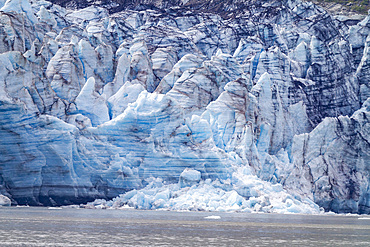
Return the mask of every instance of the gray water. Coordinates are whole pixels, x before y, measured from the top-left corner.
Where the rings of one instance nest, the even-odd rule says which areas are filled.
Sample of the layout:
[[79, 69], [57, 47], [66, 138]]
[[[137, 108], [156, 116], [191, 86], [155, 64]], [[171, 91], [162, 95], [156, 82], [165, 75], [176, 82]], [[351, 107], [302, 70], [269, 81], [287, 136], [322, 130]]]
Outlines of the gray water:
[[[0, 246], [255, 246], [370, 246], [370, 216], [291, 215], [228, 213], [155, 211], [121, 210], [58, 209], [38, 208], [8, 208], [2, 207], [0, 211]], [[206, 218], [210, 216], [220, 216], [215, 219]]]

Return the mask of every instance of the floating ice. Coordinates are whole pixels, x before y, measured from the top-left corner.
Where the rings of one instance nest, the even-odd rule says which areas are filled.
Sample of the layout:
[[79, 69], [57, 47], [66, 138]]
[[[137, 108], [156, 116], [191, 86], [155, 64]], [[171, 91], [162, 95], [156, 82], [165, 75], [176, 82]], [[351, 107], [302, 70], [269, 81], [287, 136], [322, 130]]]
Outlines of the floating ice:
[[204, 219], [210, 219], [217, 220], [222, 218], [220, 216], [212, 215], [210, 216], [204, 217]]
[[48, 207], [49, 210], [61, 210], [64, 208], [60, 207]]

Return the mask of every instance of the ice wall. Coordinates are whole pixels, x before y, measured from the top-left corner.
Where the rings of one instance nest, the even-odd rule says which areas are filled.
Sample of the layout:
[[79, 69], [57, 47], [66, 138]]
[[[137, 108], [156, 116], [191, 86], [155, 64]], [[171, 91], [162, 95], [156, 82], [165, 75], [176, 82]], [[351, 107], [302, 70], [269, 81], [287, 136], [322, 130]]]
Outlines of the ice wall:
[[[0, 10], [0, 94], [0, 192], [11, 199], [13, 204], [58, 205], [87, 202], [98, 198], [107, 200], [130, 191], [162, 195], [163, 190], [178, 191], [181, 195], [203, 193], [209, 189], [215, 193], [213, 199], [207, 197], [206, 207], [198, 205], [197, 209], [217, 209], [213, 201], [224, 193], [237, 200], [238, 210], [289, 212], [289, 206], [298, 206], [297, 212], [305, 212], [306, 206], [318, 212], [314, 202], [328, 210], [339, 212], [369, 213], [369, 117], [367, 76], [370, 25], [368, 17], [358, 24], [350, 27], [334, 19], [323, 10], [310, 3], [296, 0], [263, 2], [259, 1], [238, 1], [251, 8], [236, 9], [237, 16], [228, 16], [226, 10], [185, 12], [183, 7], [159, 9], [127, 10], [111, 14], [103, 8], [95, 6], [77, 10], [68, 10], [46, 1], [9, 1]], [[161, 202], [150, 201], [151, 208], [167, 207], [174, 209], [185, 209], [187, 198], [174, 203], [175, 197], [169, 196]], [[253, 195], [237, 186], [248, 183], [262, 192]], [[196, 179], [181, 180], [188, 168], [197, 174]], [[234, 205], [226, 196], [219, 206], [223, 208]], [[122, 201], [142, 208], [142, 202], [126, 200]], [[248, 176], [236, 179], [244, 169], [248, 170]], [[157, 187], [150, 188], [152, 181], [160, 181]], [[250, 201], [253, 196], [260, 199], [255, 205]], [[274, 192], [282, 193], [280, 199], [275, 197]], [[270, 188], [280, 187], [278, 192]]]

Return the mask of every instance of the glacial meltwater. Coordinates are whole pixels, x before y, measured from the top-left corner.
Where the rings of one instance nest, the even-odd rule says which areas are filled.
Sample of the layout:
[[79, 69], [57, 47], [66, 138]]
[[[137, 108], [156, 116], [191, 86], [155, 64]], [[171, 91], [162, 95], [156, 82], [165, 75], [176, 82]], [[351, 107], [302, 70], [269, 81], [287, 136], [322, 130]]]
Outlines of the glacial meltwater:
[[0, 212], [0, 246], [255, 246], [370, 246], [370, 216], [310, 215], [256, 214], [236, 213], [200, 212], [148, 211], [130, 210], [100, 210], [65, 208], [1, 207]]

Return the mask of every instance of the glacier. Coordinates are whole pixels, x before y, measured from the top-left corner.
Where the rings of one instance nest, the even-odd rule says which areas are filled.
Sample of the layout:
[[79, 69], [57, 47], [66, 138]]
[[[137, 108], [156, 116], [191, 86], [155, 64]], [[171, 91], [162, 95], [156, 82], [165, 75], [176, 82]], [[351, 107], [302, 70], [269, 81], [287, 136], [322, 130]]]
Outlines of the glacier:
[[141, 209], [197, 210], [289, 213], [319, 213], [324, 210], [340, 213], [370, 213], [370, 92], [369, 77], [370, 15], [358, 23], [345, 23], [310, 2], [297, 0], [271, 1], [254, 0], [206, 1], [201, 7], [198, 1], [136, 1], [124, 6], [87, 3], [79, 9], [65, 8], [48, 1], [8, 0], [0, 3], [0, 193], [14, 205], [56, 206], [74, 204], [84, 204], [91, 207], [120, 208], [127, 205]]

